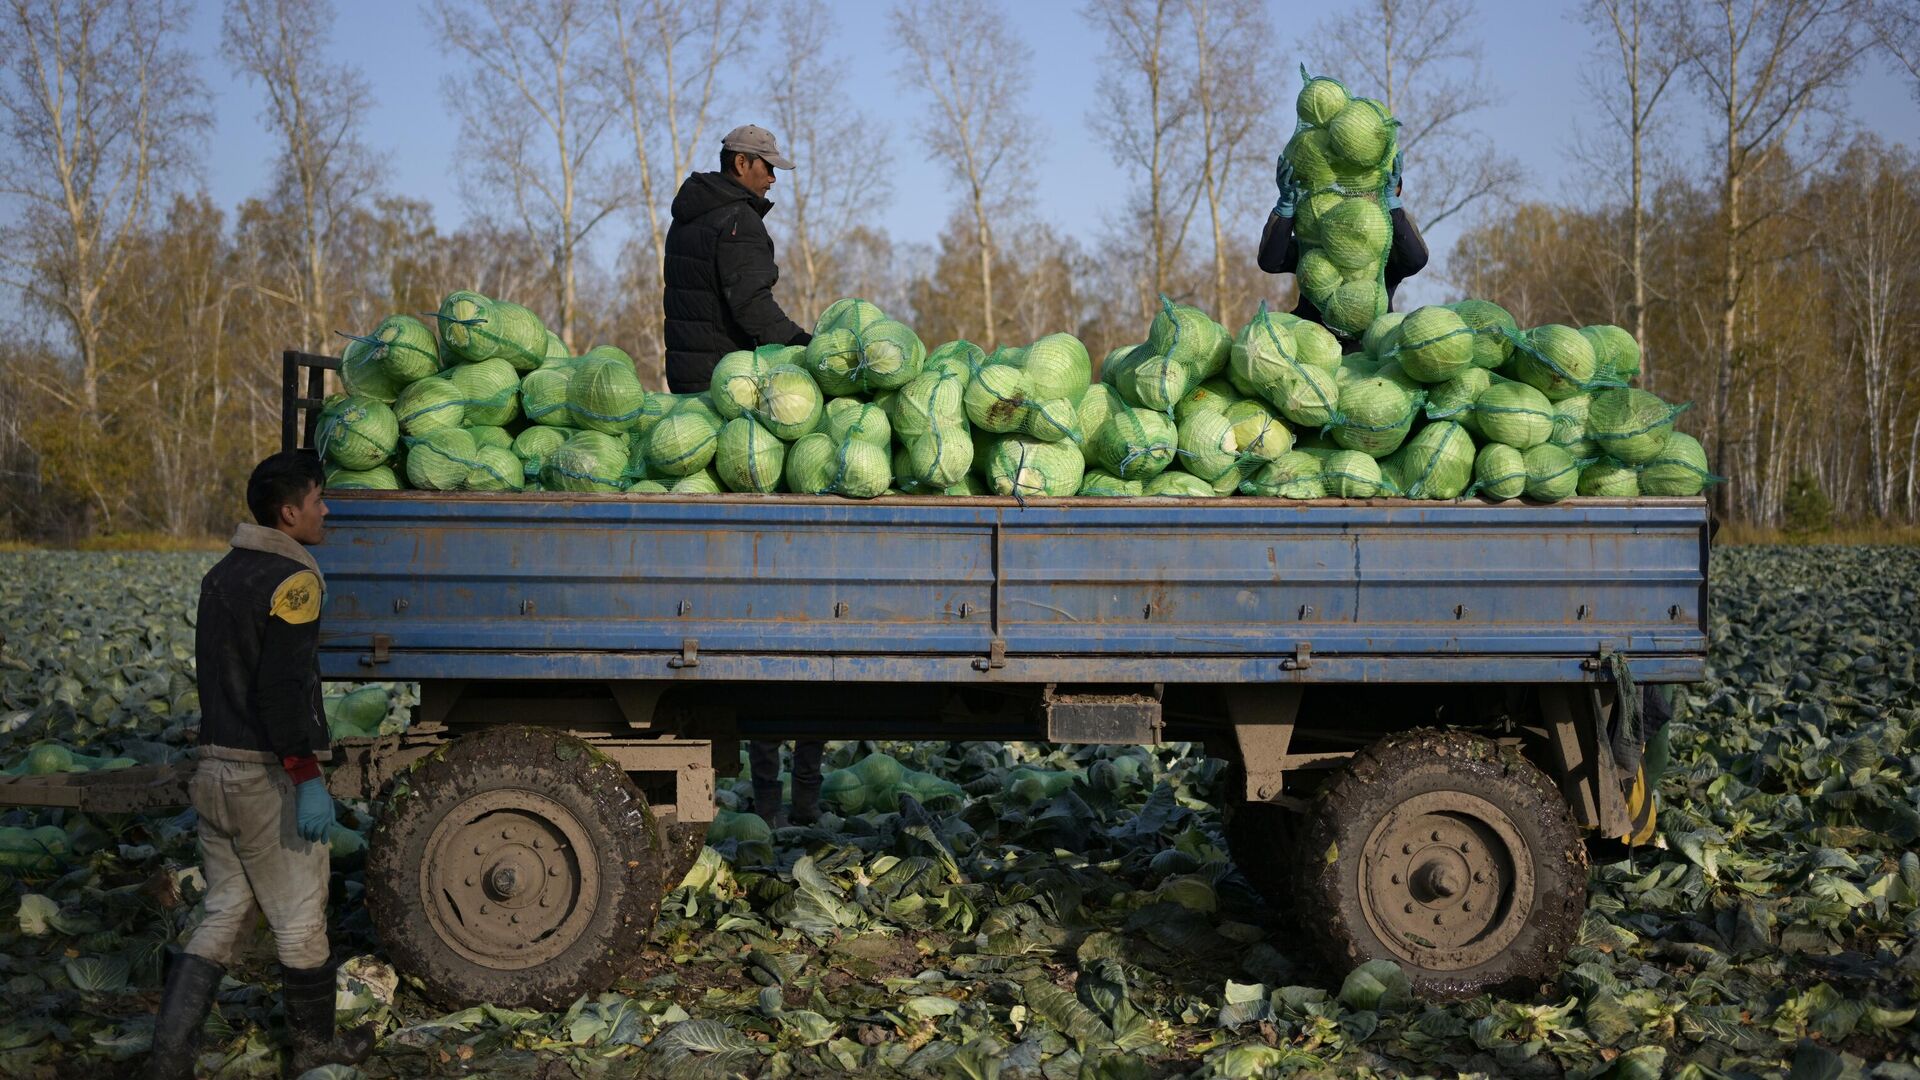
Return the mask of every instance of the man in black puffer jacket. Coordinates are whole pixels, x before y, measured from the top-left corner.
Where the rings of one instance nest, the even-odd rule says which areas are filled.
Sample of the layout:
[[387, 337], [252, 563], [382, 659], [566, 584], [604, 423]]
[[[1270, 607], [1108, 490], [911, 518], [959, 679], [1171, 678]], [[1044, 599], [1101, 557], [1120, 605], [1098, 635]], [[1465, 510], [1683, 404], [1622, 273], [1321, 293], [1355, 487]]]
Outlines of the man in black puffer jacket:
[[804, 345], [812, 336], [785, 315], [771, 293], [779, 277], [773, 244], [762, 219], [774, 205], [764, 197], [775, 181], [774, 169], [794, 169], [793, 163], [779, 153], [773, 134], [752, 124], [730, 131], [723, 139], [720, 172], [690, 174], [671, 204], [671, 224], [665, 243], [664, 294], [666, 373], [669, 389], [675, 393], [698, 393], [708, 388], [714, 366], [724, 354], [768, 344]]

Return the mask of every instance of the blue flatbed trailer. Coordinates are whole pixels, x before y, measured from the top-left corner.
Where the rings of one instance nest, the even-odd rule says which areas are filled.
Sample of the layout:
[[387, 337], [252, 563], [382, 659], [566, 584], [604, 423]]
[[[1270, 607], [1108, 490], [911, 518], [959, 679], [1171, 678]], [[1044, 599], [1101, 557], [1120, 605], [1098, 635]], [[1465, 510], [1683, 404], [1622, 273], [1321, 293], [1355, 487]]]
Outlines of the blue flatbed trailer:
[[[673, 883], [711, 816], [713, 775], [737, 762], [740, 738], [1040, 739], [1141, 744], [1196, 740], [1229, 763], [1227, 836], [1247, 875], [1273, 894], [1307, 878], [1277, 839], [1293, 830], [1271, 814], [1321, 813], [1368, 746], [1456, 729], [1457, 737], [1509, 748], [1550, 779], [1549, 804], [1506, 807], [1474, 788], [1384, 811], [1372, 836], [1352, 838], [1351, 911], [1340, 912], [1341, 882], [1319, 888], [1322, 913], [1410, 967], [1430, 992], [1464, 992], [1541, 980], [1578, 921], [1560, 912], [1558, 938], [1528, 954], [1519, 932], [1552, 921], [1550, 897], [1483, 904], [1505, 916], [1471, 917], [1441, 903], [1435, 915], [1467, 920], [1447, 942], [1423, 920], [1415, 944], [1380, 947], [1444, 898], [1436, 890], [1477, 874], [1542, 889], [1567, 859], [1565, 836], [1525, 836], [1517, 821], [1541, 814], [1608, 838], [1636, 827], [1631, 768], [1618, 759], [1617, 677], [1664, 684], [1701, 678], [1706, 650], [1708, 511], [1702, 499], [1571, 500], [1553, 505], [1377, 500], [877, 498], [341, 492], [329, 497], [328, 543], [315, 550], [328, 581], [320, 664], [327, 679], [419, 681], [421, 720], [402, 738], [336, 772], [336, 784], [376, 794], [396, 767], [449, 743], [488, 738], [529, 722], [568, 732], [616, 760], [643, 791], [668, 853], [656, 889]], [[368, 865], [376, 918], [390, 939], [408, 935], [408, 915], [446, 891], [415, 873], [422, 861], [467, 858], [461, 848], [395, 844], [403, 873], [382, 888], [378, 850]], [[505, 982], [449, 975], [444, 959], [454, 904], [405, 958], [455, 1001], [498, 993]], [[1420, 855], [1402, 834], [1438, 837], [1458, 827], [1460, 845], [1489, 850], [1489, 864]], [[1408, 847], [1408, 873], [1368, 885], [1373, 847]], [[1391, 918], [1378, 898], [1422, 874], [1438, 882]], [[1411, 749], [1442, 758], [1459, 746]]]
[[[974, 498], [504, 494], [330, 491], [327, 542], [314, 550], [328, 581], [319, 664], [329, 681], [417, 681], [421, 701], [404, 733], [339, 744], [328, 780], [336, 794], [386, 800], [366, 858], [367, 904], [390, 957], [442, 1001], [557, 1006], [610, 985], [643, 946], [661, 895], [681, 879], [714, 817], [713, 779], [737, 771], [742, 738], [1024, 739], [1121, 744], [1196, 742], [1222, 760], [1223, 835], [1241, 871], [1264, 894], [1292, 899], [1304, 946], [1333, 965], [1390, 956], [1429, 994], [1518, 993], [1551, 981], [1584, 911], [1587, 844], [1644, 832], [1654, 811], [1636, 771], [1648, 730], [1632, 685], [1701, 679], [1707, 650], [1709, 515], [1704, 499], [1573, 499], [1557, 504], [1367, 500]], [[136, 790], [94, 776], [0, 787], [0, 800], [127, 810], [180, 791], [180, 777], [142, 777]], [[282, 443], [311, 447], [327, 358], [286, 354]]]

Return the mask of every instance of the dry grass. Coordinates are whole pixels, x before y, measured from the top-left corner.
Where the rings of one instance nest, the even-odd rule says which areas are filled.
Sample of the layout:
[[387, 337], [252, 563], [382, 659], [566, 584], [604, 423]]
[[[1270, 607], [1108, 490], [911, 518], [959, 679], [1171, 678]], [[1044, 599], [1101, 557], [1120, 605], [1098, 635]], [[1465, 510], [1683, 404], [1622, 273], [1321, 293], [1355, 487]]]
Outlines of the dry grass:
[[1870, 522], [1835, 526], [1818, 532], [1790, 532], [1780, 528], [1731, 523], [1724, 525], [1716, 535], [1715, 544], [1724, 546], [1757, 545], [1815, 546], [1836, 545], [1920, 545], [1920, 526], [1914, 525]]
[[137, 532], [109, 534], [81, 539], [70, 544], [38, 543], [14, 540], [0, 540], [0, 552], [22, 552], [46, 550], [182, 552], [195, 551], [221, 551], [227, 546], [225, 539], [211, 536], [176, 537], [158, 533]]

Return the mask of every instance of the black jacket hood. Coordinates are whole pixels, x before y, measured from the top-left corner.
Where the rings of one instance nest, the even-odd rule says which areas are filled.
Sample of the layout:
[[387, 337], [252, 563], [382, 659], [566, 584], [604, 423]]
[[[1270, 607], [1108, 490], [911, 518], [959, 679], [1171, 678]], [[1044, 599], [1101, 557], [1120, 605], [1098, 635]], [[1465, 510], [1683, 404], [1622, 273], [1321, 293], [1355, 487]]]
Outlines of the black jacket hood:
[[719, 172], [692, 173], [680, 188], [671, 204], [670, 212], [672, 221], [690, 221], [731, 203], [747, 203], [760, 218], [765, 216], [773, 206], [771, 201], [755, 195], [735, 180]]

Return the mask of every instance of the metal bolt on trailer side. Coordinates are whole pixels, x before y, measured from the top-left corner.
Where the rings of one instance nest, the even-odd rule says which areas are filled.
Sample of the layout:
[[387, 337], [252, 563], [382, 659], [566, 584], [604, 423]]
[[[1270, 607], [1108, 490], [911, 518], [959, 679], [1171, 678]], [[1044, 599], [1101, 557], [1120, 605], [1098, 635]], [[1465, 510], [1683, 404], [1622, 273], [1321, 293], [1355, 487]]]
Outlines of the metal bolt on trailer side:
[[[1708, 513], [1703, 499], [1572, 500], [1551, 506], [1394, 500], [885, 498], [336, 492], [319, 560], [329, 582], [320, 663], [328, 680], [418, 680], [422, 705], [407, 733], [348, 745], [334, 790], [372, 798], [411, 769], [370, 845], [367, 873], [372, 914], [396, 960], [445, 1001], [556, 1004], [609, 983], [608, 955], [640, 948], [662, 891], [679, 880], [712, 819], [714, 777], [735, 767], [741, 738], [980, 738], [1129, 743], [1195, 740], [1231, 764], [1225, 830], [1236, 861], [1258, 889], [1293, 901], [1327, 932], [1311, 943], [1331, 965], [1390, 955], [1431, 995], [1519, 992], [1550, 979], [1584, 909], [1585, 838], [1629, 833], [1615, 672], [1656, 684], [1698, 680], [1705, 668]], [[310, 446], [316, 385], [301, 399], [299, 374], [328, 360], [288, 353], [283, 437]]]

